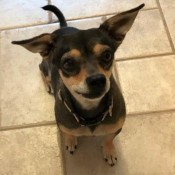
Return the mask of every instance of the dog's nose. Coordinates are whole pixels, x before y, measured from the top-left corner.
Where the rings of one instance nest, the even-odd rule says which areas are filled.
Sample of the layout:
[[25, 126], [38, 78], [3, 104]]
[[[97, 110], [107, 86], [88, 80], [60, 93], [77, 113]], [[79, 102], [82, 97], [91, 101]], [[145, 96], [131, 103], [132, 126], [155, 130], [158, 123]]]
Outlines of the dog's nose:
[[97, 90], [95, 89], [99, 90], [97, 89], [101, 90], [105, 87], [106, 83], [106, 79], [104, 75], [102, 74], [96, 74], [98, 75], [94, 75], [86, 78], [87, 86], [88, 84], [89, 88], [93, 89], [91, 90]]

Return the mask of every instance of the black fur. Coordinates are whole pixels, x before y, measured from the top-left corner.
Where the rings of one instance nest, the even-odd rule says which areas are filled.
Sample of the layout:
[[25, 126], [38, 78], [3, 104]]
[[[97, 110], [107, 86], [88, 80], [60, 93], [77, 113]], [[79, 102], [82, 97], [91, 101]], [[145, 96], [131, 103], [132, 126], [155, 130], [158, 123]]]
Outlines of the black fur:
[[47, 10], [53, 12], [57, 17], [59, 20], [61, 29], [63, 27], [67, 27], [67, 23], [64, 16], [60, 10], [56, 7], [52, 5], [47, 5], [41, 8], [45, 9], [43, 10]]

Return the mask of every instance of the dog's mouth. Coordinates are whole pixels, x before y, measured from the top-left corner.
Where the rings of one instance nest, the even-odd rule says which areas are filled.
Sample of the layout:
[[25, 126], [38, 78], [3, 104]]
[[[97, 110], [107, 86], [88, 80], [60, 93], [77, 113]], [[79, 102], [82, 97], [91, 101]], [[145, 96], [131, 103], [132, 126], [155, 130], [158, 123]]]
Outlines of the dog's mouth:
[[103, 92], [89, 93], [84, 93], [78, 92], [76, 91], [77, 94], [81, 95], [85, 98], [90, 99], [96, 99], [102, 97], [104, 93]]

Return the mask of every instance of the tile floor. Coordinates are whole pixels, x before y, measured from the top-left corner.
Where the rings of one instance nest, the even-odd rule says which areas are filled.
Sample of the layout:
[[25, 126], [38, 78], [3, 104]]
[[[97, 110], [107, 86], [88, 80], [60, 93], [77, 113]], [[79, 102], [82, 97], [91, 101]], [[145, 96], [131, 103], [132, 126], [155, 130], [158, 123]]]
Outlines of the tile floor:
[[[99, 175], [175, 175], [175, 170], [175, 62], [175, 0], [114, 0], [110, 1], [106, 0], [63, 0], [40, 0], [36, 1], [14, 0], [1, 0], [0, 3], [1, 8], [0, 13], [1, 18], [0, 23], [0, 124], [0, 175]], [[51, 14], [45, 12], [39, 8], [49, 3], [57, 5], [64, 13], [69, 22], [67, 24], [84, 29], [92, 27], [97, 27], [103, 21], [104, 17], [136, 6], [144, 2], [146, 6], [140, 13], [122, 45], [116, 54], [116, 65], [120, 85], [126, 101], [128, 114], [127, 119], [122, 132], [115, 140], [115, 144], [117, 149], [118, 161], [117, 165], [111, 168], [103, 161], [101, 153], [100, 142], [101, 138], [80, 138], [78, 150], [73, 156], [67, 153], [62, 146], [62, 140], [56, 126], [54, 116], [53, 106], [54, 102], [53, 98], [46, 93], [43, 84], [38, 67], [38, 65], [41, 60], [40, 55], [35, 55], [17, 46], [11, 45], [11, 40], [25, 39], [46, 32], [51, 32], [58, 28], [58, 23], [53, 23], [57, 19]]]

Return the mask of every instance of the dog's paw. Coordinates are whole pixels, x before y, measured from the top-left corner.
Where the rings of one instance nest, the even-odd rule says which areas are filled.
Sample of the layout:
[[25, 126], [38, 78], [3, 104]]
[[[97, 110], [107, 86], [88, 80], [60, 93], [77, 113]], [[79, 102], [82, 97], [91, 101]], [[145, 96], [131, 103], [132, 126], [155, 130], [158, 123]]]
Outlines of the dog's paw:
[[114, 144], [111, 142], [109, 143], [105, 143], [103, 146], [103, 155], [105, 160], [110, 166], [114, 166], [116, 164], [117, 160], [115, 148]]
[[69, 154], [73, 154], [77, 148], [77, 137], [73, 136], [66, 135], [65, 137], [65, 141], [66, 149], [71, 153]]

